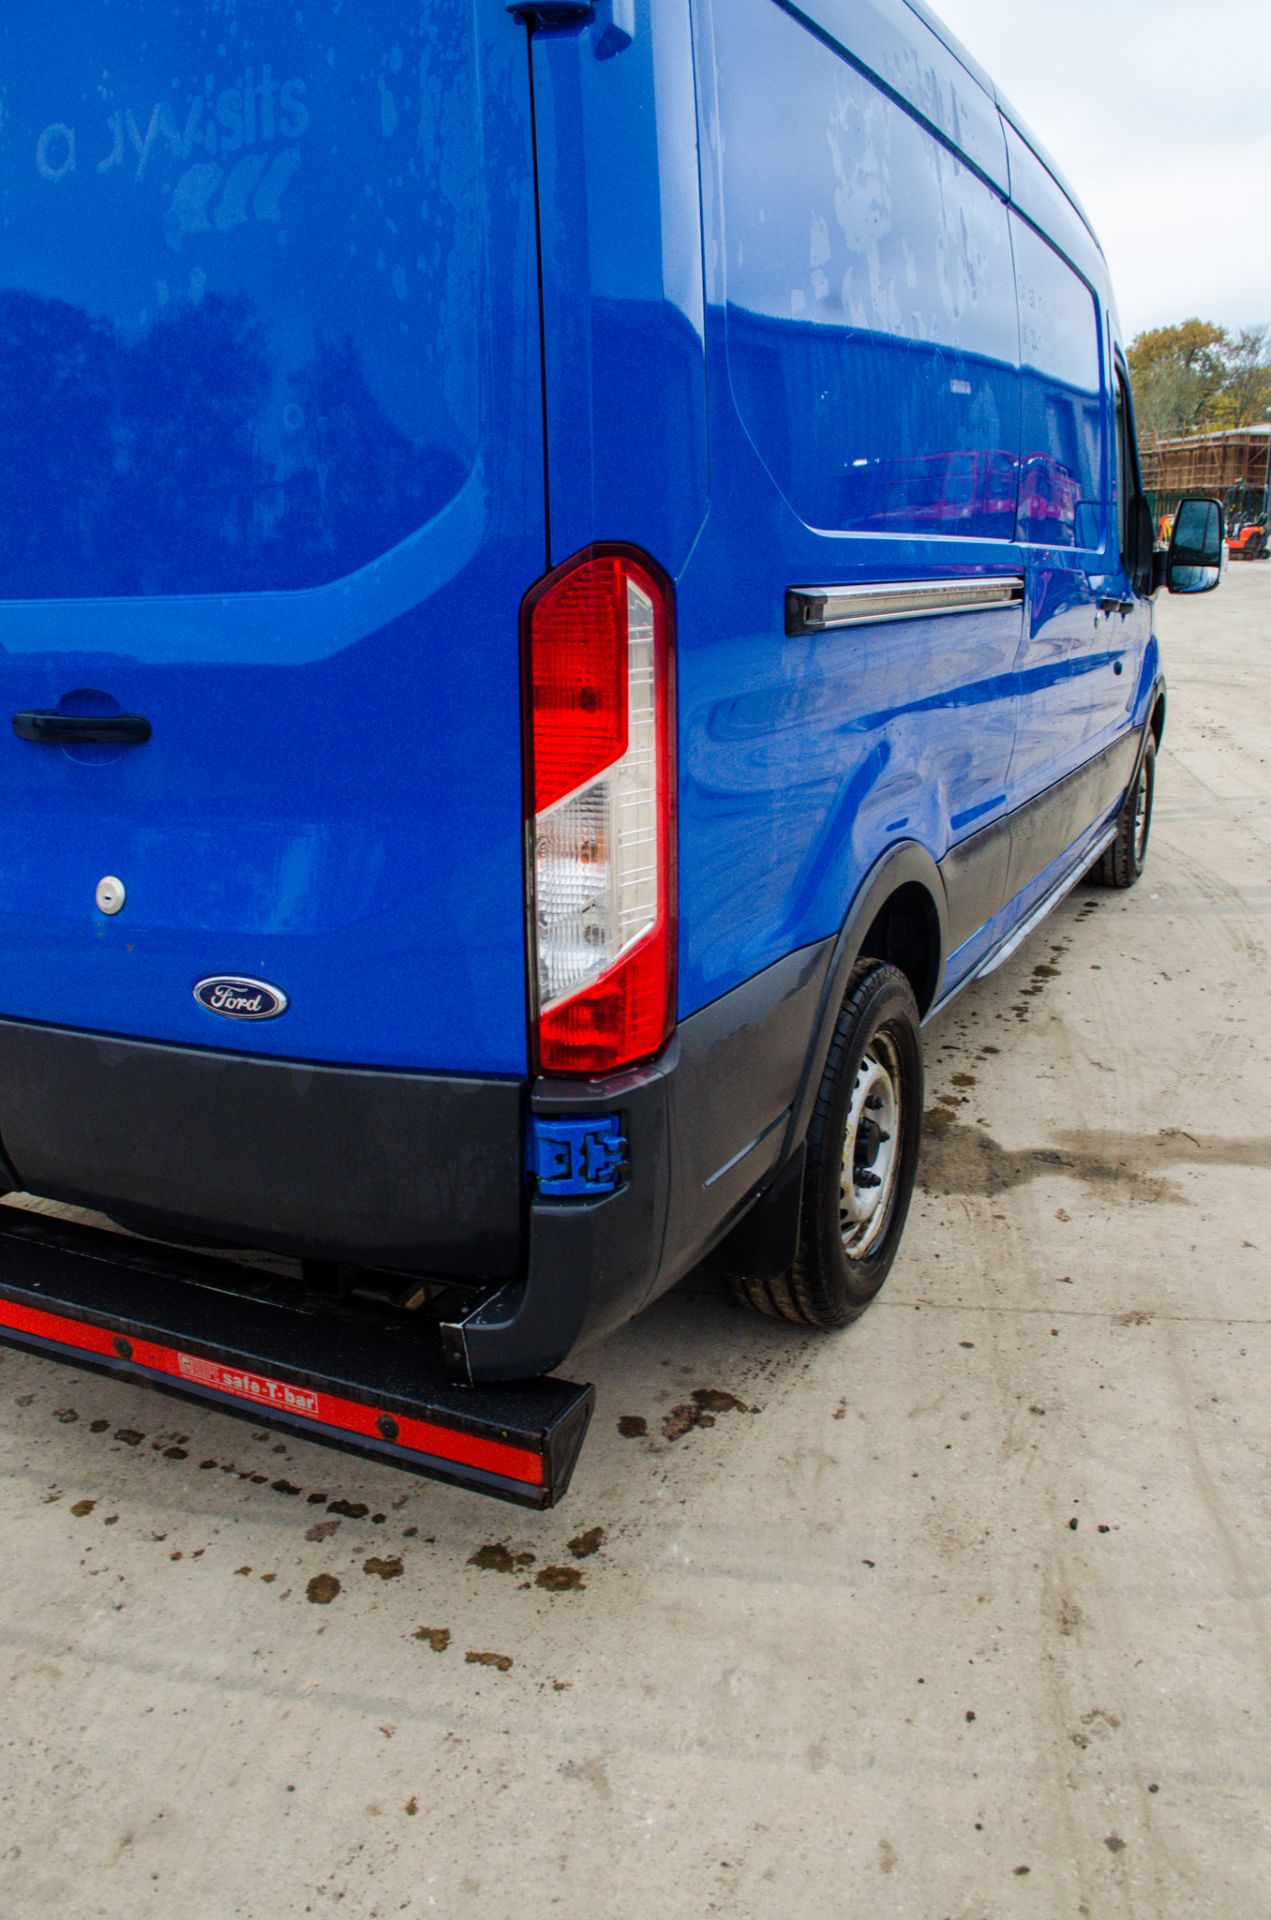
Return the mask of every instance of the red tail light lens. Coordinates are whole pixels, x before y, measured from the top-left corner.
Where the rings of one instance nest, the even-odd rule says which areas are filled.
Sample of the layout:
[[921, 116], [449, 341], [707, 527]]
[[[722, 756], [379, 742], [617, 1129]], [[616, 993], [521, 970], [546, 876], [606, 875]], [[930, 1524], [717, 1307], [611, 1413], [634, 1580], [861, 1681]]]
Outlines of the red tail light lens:
[[541, 813], [617, 760], [626, 749], [628, 709], [626, 582], [621, 559], [611, 556], [587, 560], [563, 576], [532, 606], [531, 623], [534, 810]]
[[654, 563], [627, 549], [589, 549], [548, 577], [527, 598], [524, 613], [532, 863], [538, 1062], [544, 1072], [596, 1077], [658, 1053], [674, 1025], [674, 801], [672, 661], [673, 590]]

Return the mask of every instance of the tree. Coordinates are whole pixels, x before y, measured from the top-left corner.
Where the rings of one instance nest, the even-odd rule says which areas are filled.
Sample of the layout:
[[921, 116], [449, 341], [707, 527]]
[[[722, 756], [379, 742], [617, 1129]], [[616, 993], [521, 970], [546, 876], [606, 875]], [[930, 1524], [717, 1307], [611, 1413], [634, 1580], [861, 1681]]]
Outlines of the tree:
[[1271, 328], [1262, 325], [1243, 328], [1229, 338], [1226, 352], [1227, 376], [1222, 393], [1216, 399], [1211, 410], [1211, 426], [1233, 428], [1254, 424], [1264, 424], [1271, 407]]
[[1228, 337], [1223, 328], [1194, 317], [1177, 325], [1153, 329], [1138, 335], [1129, 349], [1128, 358], [1140, 430], [1146, 440], [1181, 436], [1202, 430], [1205, 416], [1225, 384]]
[[1271, 405], [1271, 328], [1265, 325], [1248, 326], [1232, 333], [1214, 323], [1193, 318], [1178, 324], [1138, 334], [1127, 352], [1139, 427], [1145, 441], [1264, 423]]

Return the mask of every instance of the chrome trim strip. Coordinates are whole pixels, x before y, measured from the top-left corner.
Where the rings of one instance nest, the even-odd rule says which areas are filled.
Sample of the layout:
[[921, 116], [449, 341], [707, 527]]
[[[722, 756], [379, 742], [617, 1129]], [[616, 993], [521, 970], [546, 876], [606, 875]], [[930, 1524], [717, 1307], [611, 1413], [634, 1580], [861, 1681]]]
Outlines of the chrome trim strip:
[[1060, 879], [999, 945], [988, 952], [967, 976], [929, 1010], [923, 1021], [924, 1026], [944, 1011], [969, 986], [992, 975], [1011, 957], [1049, 914], [1082, 880], [1116, 837], [1118, 827], [1114, 822]]
[[847, 586], [791, 587], [786, 593], [786, 632], [794, 636], [865, 624], [876, 624], [1021, 604], [1024, 597], [1025, 577], [1019, 574]]

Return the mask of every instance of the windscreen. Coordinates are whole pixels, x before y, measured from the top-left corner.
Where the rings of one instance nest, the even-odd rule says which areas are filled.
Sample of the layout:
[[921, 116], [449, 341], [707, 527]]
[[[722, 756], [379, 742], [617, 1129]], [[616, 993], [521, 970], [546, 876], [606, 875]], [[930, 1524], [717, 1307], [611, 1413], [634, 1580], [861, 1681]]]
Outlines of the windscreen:
[[216, 593], [302, 588], [338, 579], [374, 560], [442, 508], [470, 471], [477, 434], [479, 133], [470, 0], [336, 0], [280, 6], [276, 0], [64, 0], [55, 8], [11, 0], [0, 20], [0, 599]]

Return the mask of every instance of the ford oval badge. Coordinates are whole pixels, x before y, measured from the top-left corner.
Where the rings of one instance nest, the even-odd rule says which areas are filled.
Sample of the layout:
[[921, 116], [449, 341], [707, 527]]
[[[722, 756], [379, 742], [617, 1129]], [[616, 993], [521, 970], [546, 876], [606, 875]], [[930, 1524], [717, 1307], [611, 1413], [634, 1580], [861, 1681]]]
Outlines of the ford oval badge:
[[200, 981], [194, 988], [194, 996], [203, 1007], [213, 1013], [232, 1019], [253, 1021], [273, 1019], [285, 1012], [289, 1003], [286, 995], [279, 989], [252, 978], [236, 976], [213, 976]]

